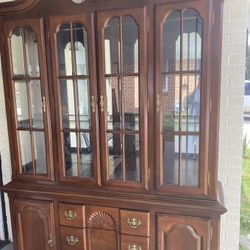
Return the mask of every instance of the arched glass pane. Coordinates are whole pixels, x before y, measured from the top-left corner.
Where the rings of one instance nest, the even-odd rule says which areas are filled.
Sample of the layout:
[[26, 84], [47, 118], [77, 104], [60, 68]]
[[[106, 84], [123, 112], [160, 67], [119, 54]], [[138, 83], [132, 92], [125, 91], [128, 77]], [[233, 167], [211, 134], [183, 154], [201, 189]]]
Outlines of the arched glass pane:
[[59, 70], [59, 74], [63, 76], [68, 75], [66, 76], [72, 75], [72, 62], [71, 43], [71, 33], [70, 24], [65, 24], [61, 26], [57, 34], [57, 43]]
[[173, 11], [167, 18], [164, 24], [163, 25], [163, 45], [162, 43], [163, 49], [163, 72], [167, 72], [169, 73], [177, 71], [181, 70], [180, 69], [180, 39], [178, 43], [176, 43], [181, 34], [181, 12], [179, 11]]
[[139, 43], [138, 45], [139, 37], [139, 31], [138, 26], [133, 18], [129, 16], [127, 16], [123, 18], [123, 73], [125, 74], [129, 74], [138, 73], [139, 67], [138, 63], [139, 61]]
[[104, 37], [105, 65], [105, 73], [108, 74], [118, 74], [120, 71], [120, 19], [117, 17], [113, 17], [108, 23], [105, 28], [104, 33]]
[[74, 44], [76, 63], [76, 71], [77, 75], [88, 75], [88, 50], [87, 37], [87, 33], [82, 24], [73, 24], [73, 30]]
[[202, 20], [200, 16], [196, 11], [192, 10], [188, 9], [190, 10], [185, 11], [183, 15], [183, 66], [182, 64], [183, 69], [188, 71], [195, 70], [199, 70], [201, 69], [202, 45], [202, 30], [203, 24]]
[[27, 26], [23, 28], [24, 36], [24, 41], [26, 53], [27, 63], [27, 74], [31, 77], [39, 77], [40, 73], [39, 60], [38, 51], [37, 36], [36, 34], [31, 27]]
[[16, 75], [23, 75], [25, 74], [24, 63], [24, 59], [23, 42], [23, 38], [22, 34], [23, 32], [22, 28], [17, 28], [13, 30], [10, 42], [11, 42], [12, 61], [13, 70], [13, 74]]

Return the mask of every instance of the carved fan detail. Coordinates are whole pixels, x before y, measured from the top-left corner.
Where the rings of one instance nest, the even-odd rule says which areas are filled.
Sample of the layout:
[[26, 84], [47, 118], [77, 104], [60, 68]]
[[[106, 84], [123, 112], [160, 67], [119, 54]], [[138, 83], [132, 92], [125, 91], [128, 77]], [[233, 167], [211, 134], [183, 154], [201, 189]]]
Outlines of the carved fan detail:
[[97, 212], [92, 213], [88, 220], [88, 222], [89, 226], [94, 227], [109, 228], [117, 230], [117, 223], [114, 217], [109, 213], [105, 211], [97, 211]]

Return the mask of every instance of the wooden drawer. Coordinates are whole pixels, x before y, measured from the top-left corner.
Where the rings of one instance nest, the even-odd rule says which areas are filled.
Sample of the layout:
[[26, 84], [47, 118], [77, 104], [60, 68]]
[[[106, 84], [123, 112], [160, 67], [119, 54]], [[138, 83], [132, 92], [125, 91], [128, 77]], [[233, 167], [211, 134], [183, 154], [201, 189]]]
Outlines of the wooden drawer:
[[124, 235], [122, 233], [121, 238], [121, 250], [149, 250], [149, 238], [136, 236]]
[[80, 229], [76, 228], [66, 227], [61, 226], [60, 229], [61, 249], [64, 250], [86, 250], [86, 241], [85, 243], [86, 236], [85, 238], [86, 233], [85, 229]]
[[66, 226], [82, 228], [85, 228], [85, 206], [79, 205], [69, 204], [65, 204], [61, 203], [60, 205], [59, 203], [59, 208], [60, 224]]
[[150, 214], [146, 212], [139, 212], [135, 211], [121, 210], [120, 213], [121, 233], [124, 234], [129, 234], [133, 235], [149, 237], [150, 235]]

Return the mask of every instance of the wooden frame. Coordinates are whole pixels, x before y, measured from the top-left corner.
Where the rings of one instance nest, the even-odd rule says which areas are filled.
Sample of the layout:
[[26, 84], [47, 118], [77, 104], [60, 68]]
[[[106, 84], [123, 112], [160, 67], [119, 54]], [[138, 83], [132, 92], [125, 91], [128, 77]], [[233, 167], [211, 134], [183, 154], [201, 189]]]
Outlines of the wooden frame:
[[[31, 19], [29, 20], [21, 21], [17, 23], [11, 21], [6, 23], [4, 33], [7, 38], [6, 50], [8, 55], [6, 59], [9, 65], [11, 65], [10, 73], [8, 76], [9, 90], [11, 94], [11, 101], [13, 105], [12, 116], [13, 121], [15, 121], [12, 125], [13, 129], [15, 132], [15, 158], [17, 162], [15, 162], [19, 169], [16, 174], [20, 179], [27, 180], [54, 180], [54, 170], [52, 162], [53, 158], [52, 150], [49, 145], [51, 145], [51, 132], [50, 111], [48, 86], [47, 75], [45, 59], [44, 41], [43, 32], [43, 19]], [[19, 27], [24, 27], [26, 26], [31, 27], [36, 34], [38, 39], [38, 52], [40, 71], [40, 77], [36, 79], [36, 77], [32, 78], [27, 76], [27, 71], [25, 74], [25, 78], [23, 78], [26, 82], [30, 80], [40, 80], [42, 96], [44, 96], [47, 101], [46, 108], [46, 112], [43, 113], [44, 123], [44, 129], [19, 129], [22, 131], [34, 131], [32, 132], [40, 131], [44, 132], [46, 148], [47, 168], [47, 176], [39, 175], [40, 174], [26, 175], [22, 174], [20, 152], [19, 145], [19, 141], [17, 133], [18, 129], [17, 125], [17, 121], [15, 103], [13, 84], [13, 76], [14, 76], [12, 68], [13, 68], [11, 56], [11, 49], [9, 40], [13, 29]], [[34, 165], [35, 156], [34, 150], [32, 153], [32, 161]], [[31, 143], [33, 150], [35, 146]], [[29, 117], [31, 114], [29, 110]], [[27, 105], [30, 106], [30, 104]]]
[[[115, 12], [111, 11], [99, 12], [98, 15], [98, 19], [97, 23], [98, 27], [98, 37], [99, 65], [99, 83], [100, 95], [104, 96], [105, 108], [107, 104], [107, 100], [105, 88], [105, 76], [104, 41], [104, 29], [109, 20], [110, 20], [114, 17], [120, 17], [131, 16], [137, 23], [139, 30], [139, 82], [140, 102], [139, 100], [140, 112], [140, 159], [141, 177], [141, 181], [138, 183], [130, 181], [109, 180], [108, 159], [108, 148], [107, 131], [106, 108], [103, 113], [102, 111], [100, 116], [101, 130], [102, 137], [101, 138], [101, 144], [106, 146], [102, 150], [102, 154], [101, 156], [103, 169], [103, 173], [102, 180], [105, 185], [110, 185], [133, 188], [143, 188], [148, 189], [148, 176], [147, 153], [147, 85], [143, 83], [147, 83], [147, 74], [146, 76], [147, 68], [147, 55], [146, 48], [147, 50], [146, 31], [147, 29], [146, 8], [137, 9], [121, 10]], [[123, 77], [126, 75], [118, 74], [117, 77]], [[119, 133], [126, 134], [125, 131]], [[123, 59], [121, 55], [121, 62]]]
[[[210, 59], [208, 51], [210, 50], [210, 29], [208, 19], [209, 21], [209, 14], [206, 10], [210, 5], [206, 2], [194, 2], [196, 3], [188, 2], [181, 5], [177, 4], [159, 5], [156, 10], [156, 24], [157, 34], [162, 34], [162, 26], [165, 19], [172, 11], [179, 10], [183, 12], [184, 10], [191, 9], [199, 13], [203, 21], [203, 35], [202, 39], [203, 43], [202, 48], [202, 57], [201, 80], [201, 105], [200, 128], [200, 148], [199, 188], [194, 188], [185, 186], [179, 187], [172, 185], [163, 185], [162, 154], [162, 146], [161, 127], [162, 113], [160, 112], [156, 112], [156, 142], [161, 142], [161, 143], [156, 143], [156, 150], [157, 154], [156, 158], [157, 172], [157, 187], [159, 191], [168, 192], [172, 194], [176, 194], [180, 193], [185, 194], [189, 193], [196, 195], [208, 195], [208, 179], [209, 174], [208, 165], [208, 124], [209, 118], [208, 114], [210, 113], [209, 106], [209, 95], [210, 83], [209, 74], [210, 70], [209, 61]], [[162, 57], [162, 37], [157, 39], [156, 49], [156, 92], [155, 96], [159, 93], [161, 93], [161, 83], [164, 79], [161, 79]], [[177, 136], [192, 135], [190, 132], [182, 133], [179, 131]], [[189, 72], [187, 72], [180, 70], [180, 76], [182, 76]]]
[[[80, 183], [83, 185], [91, 185], [100, 184], [100, 176], [99, 153], [99, 146], [98, 117], [97, 90], [96, 83], [95, 50], [93, 44], [95, 40], [93, 30], [93, 15], [86, 14], [81, 16], [72, 16], [64, 17], [58, 16], [50, 19], [50, 31], [52, 35], [51, 44], [52, 51], [53, 55], [53, 59], [52, 61], [54, 68], [53, 72], [54, 86], [56, 109], [56, 123], [58, 128], [57, 133], [58, 143], [59, 147], [58, 156], [59, 160], [60, 172], [60, 180], [66, 182], [76, 183]], [[88, 75], [90, 90], [90, 100], [93, 95], [95, 100], [96, 112], [89, 111], [91, 112], [91, 120], [92, 126], [89, 130], [92, 135], [93, 159], [93, 178], [79, 178], [66, 176], [65, 167], [63, 133], [61, 110], [61, 103], [59, 83], [60, 76], [59, 73], [58, 65], [57, 44], [56, 35], [60, 26], [66, 23], [81, 23], [87, 32], [88, 36], [88, 61], [89, 77]], [[79, 79], [73, 69], [73, 76], [68, 78], [74, 80]], [[73, 130], [69, 129], [69, 131], [76, 132], [80, 132], [84, 130], [82, 130], [77, 128]], [[91, 103], [88, 104], [91, 106]], [[74, 112], [77, 114], [77, 111]]]

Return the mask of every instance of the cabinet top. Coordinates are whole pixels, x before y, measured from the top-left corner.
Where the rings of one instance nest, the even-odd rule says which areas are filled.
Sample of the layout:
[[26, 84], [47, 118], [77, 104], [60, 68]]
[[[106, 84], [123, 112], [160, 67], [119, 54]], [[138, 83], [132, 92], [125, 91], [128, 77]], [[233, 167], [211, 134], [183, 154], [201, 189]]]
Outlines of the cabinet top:
[[[36, 17], [40, 16], [61, 15], [74, 14], [108, 9], [127, 8], [132, 8], [137, 6], [141, 6], [167, 3], [174, 4], [188, 2], [199, 2], [203, 1], [208, 2], [213, 2], [216, 0], [101, 0], [103, 1], [95, 0], [42, 0], [7, 0], [0, 4], [0, 15], [4, 16], [8, 16], [14, 14], [19, 13], [21, 18], [27, 17], [27, 12], [29, 16], [33, 16]], [[47, 6], [51, 6], [48, 10]], [[16, 14], [14, 18], [17, 18]], [[223, 0], [218, 1], [223, 2]]]

